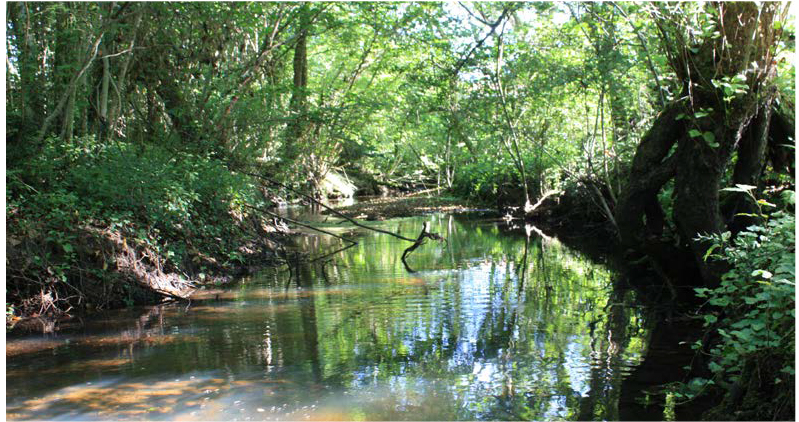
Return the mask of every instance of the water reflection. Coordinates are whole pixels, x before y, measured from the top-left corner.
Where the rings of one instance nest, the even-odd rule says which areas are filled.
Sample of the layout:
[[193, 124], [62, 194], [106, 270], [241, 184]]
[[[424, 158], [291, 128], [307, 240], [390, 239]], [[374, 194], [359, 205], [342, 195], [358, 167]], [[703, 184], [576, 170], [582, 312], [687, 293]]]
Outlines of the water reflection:
[[[614, 286], [612, 274], [549, 238], [538, 236], [534, 230], [506, 232], [494, 221], [463, 216], [436, 215], [382, 222], [379, 227], [413, 238], [427, 220], [433, 232], [446, 235], [448, 243], [428, 242], [407, 259], [417, 272], [408, 274], [399, 258], [409, 243], [373, 232], [356, 231], [360, 243], [338, 254], [325, 255], [345, 245], [340, 240], [316, 236], [298, 238], [295, 250], [323, 258], [266, 272], [229, 290], [208, 291], [196, 296], [192, 303], [149, 308], [131, 322], [129, 312], [87, 323], [81, 330], [50, 334], [42, 351], [7, 357], [7, 418], [12, 419], [313, 419], [317, 420], [526, 419], [618, 420], [621, 382], [643, 358], [650, 330], [645, 311], [633, 305], [633, 293]], [[32, 339], [11, 339], [12, 346]]]

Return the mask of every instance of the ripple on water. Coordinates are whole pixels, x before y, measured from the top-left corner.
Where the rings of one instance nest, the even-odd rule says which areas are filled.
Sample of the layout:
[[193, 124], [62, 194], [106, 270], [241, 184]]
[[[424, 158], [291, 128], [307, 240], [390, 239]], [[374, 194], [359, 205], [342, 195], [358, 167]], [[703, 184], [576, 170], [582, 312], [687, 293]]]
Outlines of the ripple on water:
[[[10, 345], [20, 350], [55, 347], [56, 353], [8, 354], [8, 419], [171, 419], [182, 420], [251, 419], [255, 420], [558, 419], [577, 413], [583, 400], [590, 397], [599, 417], [611, 418], [614, 413], [602, 413], [618, 404], [591, 392], [619, 389], [620, 380], [634, 369], [645, 352], [646, 330], [640, 321], [646, 316], [635, 314], [636, 331], [619, 329], [634, 322], [630, 311], [609, 315], [607, 303], [627, 303], [631, 299], [608, 288], [609, 273], [562, 246], [537, 242], [497, 230], [493, 222], [443, 217], [427, 217], [402, 221], [402, 233], [418, 232], [422, 221], [431, 221], [435, 232], [447, 234], [448, 245], [431, 242], [413, 253], [408, 261], [418, 272], [408, 273], [398, 259], [407, 243], [368, 234], [362, 244], [329, 258], [331, 262], [310, 264], [287, 271], [268, 271], [229, 289], [208, 290], [195, 295], [191, 303], [139, 310], [141, 316], [126, 323], [85, 329], [85, 342], [72, 339], [67, 351], [62, 341], [43, 338]], [[306, 244], [313, 256], [335, 248], [338, 241], [317, 237]], [[519, 279], [527, 246], [526, 282]], [[395, 231], [396, 222], [385, 222], [382, 227]], [[51, 373], [42, 367], [63, 368]]]

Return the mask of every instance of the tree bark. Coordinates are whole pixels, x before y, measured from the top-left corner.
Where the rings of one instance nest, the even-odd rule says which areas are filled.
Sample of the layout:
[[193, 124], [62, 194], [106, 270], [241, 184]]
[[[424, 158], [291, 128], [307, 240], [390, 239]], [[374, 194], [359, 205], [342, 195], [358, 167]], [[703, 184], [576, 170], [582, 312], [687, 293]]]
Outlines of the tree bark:
[[657, 234], [662, 233], [664, 220], [662, 209], [658, 201], [657, 194], [661, 189], [675, 174], [677, 162], [673, 156], [668, 156], [671, 149], [677, 140], [685, 135], [685, 125], [676, 119], [680, 112], [680, 104], [672, 103], [658, 115], [652, 126], [642, 139], [634, 157], [627, 184], [619, 196], [615, 214], [620, 237], [623, 245], [629, 248], [636, 248], [642, 244], [646, 233]]
[[[771, 118], [772, 107], [763, 107], [755, 117], [742, 137], [737, 153], [737, 161], [734, 169], [732, 181], [733, 185], [747, 185], [761, 187], [760, 179], [766, 158], [765, 154], [768, 141], [769, 125]], [[722, 211], [723, 217], [731, 231], [736, 234], [742, 230], [758, 221], [757, 217], [741, 214], [754, 214], [758, 212], [758, 206], [750, 195], [742, 192], [730, 192], [722, 202]]]
[[108, 118], [108, 97], [110, 82], [110, 62], [108, 57], [103, 57], [102, 60], [103, 68], [102, 75], [101, 88], [98, 107], [99, 109], [99, 139], [101, 142], [105, 140], [107, 136], [109, 123]]
[[39, 145], [45, 137], [54, 120], [61, 112], [66, 103], [69, 98], [69, 92], [74, 89], [78, 81], [86, 71], [94, 60], [97, 54], [99, 44], [105, 33], [101, 33], [95, 41], [91, 49], [92, 53], [83, 66], [71, 80], [66, 91], [59, 101], [55, 108], [45, 119], [34, 143], [34, 145]]
[[138, 35], [143, 13], [140, 8], [136, 13], [133, 29], [130, 39], [130, 43], [125, 53], [121, 63], [119, 73], [116, 78], [117, 82], [116, 86], [117, 96], [116, 100], [111, 106], [110, 110], [108, 111], [109, 129], [111, 136], [115, 136], [118, 118], [123, 114], [123, 107], [127, 102], [127, 80], [128, 72], [134, 53], [134, 49]]
[[794, 114], [795, 106], [786, 107], [785, 100], [784, 97], [779, 104], [775, 103], [773, 107], [769, 126], [768, 143], [766, 153], [773, 169], [777, 172], [795, 177], [795, 156], [793, 146], [796, 144], [791, 142], [795, 135], [795, 118]]

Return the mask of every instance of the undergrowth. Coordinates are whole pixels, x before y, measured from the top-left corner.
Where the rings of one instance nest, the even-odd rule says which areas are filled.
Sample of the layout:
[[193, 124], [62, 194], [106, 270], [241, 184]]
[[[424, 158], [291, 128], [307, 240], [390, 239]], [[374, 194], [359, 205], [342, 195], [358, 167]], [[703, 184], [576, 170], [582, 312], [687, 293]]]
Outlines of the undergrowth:
[[795, 215], [785, 211], [777, 211], [760, 224], [751, 226], [731, 240], [729, 233], [712, 237], [715, 243], [708, 256], [726, 261], [731, 267], [717, 287], [696, 289], [698, 296], [707, 300], [707, 306], [703, 314], [705, 329], [709, 332], [704, 341], [697, 341], [693, 347], [705, 354], [710, 377], [692, 379], [677, 394], [679, 398], [688, 399], [705, 394], [716, 394], [722, 397], [720, 404], [707, 412], [705, 417], [714, 420], [785, 420], [794, 418], [795, 367]]
[[95, 309], [149, 301], [153, 299], [142, 287], [142, 278], [174, 274], [185, 280], [203, 281], [243, 264], [247, 256], [266, 253], [264, 242], [258, 242], [270, 229], [269, 225], [244, 205], [264, 206], [265, 199], [257, 186], [246, 176], [231, 172], [220, 160], [185, 152], [175, 152], [153, 145], [99, 144], [90, 136], [64, 144], [55, 139], [48, 140], [38, 155], [23, 167], [9, 166], [7, 172], [6, 209], [7, 223], [7, 321], [10, 313], [26, 315], [63, 312], [73, 307]]

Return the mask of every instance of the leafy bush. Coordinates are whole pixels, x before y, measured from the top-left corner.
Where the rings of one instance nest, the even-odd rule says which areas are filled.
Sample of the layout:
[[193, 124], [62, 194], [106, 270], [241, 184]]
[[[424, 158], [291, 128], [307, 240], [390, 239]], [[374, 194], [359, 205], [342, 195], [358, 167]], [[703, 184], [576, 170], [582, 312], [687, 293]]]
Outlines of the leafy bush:
[[238, 249], [247, 238], [243, 223], [248, 211], [244, 205], [260, 203], [261, 194], [246, 176], [231, 172], [222, 161], [185, 152], [173, 152], [161, 147], [124, 144], [100, 145], [91, 137], [84, 137], [65, 145], [54, 138], [47, 140], [40, 154], [23, 168], [9, 168], [7, 175], [7, 229], [13, 257], [8, 274], [14, 277], [15, 292], [21, 295], [34, 286], [26, 280], [49, 286], [83, 279], [88, 275], [105, 283], [113, 283], [112, 267], [95, 268], [94, 258], [100, 251], [86, 250], [86, 227], [90, 226], [115, 233], [156, 255], [164, 269], [191, 274], [204, 271], [207, 263], [222, 266], [242, 259]]
[[465, 165], [463, 169], [457, 173], [453, 185], [453, 190], [455, 194], [464, 198], [471, 199], [486, 203], [507, 201], [508, 205], [523, 205], [524, 199], [521, 177], [518, 171], [511, 164], [488, 161], [481, 161]]
[[[713, 375], [712, 379], [694, 379], [688, 386], [688, 396], [697, 394], [707, 386], [716, 385], [723, 387], [726, 393], [724, 405], [756, 412], [749, 417], [763, 417], [764, 413], [785, 411], [786, 404], [793, 403], [795, 334], [795, 215], [778, 211], [764, 224], [749, 227], [731, 242], [729, 233], [715, 237], [715, 257], [723, 259], [733, 266], [724, 276], [718, 288], [696, 288], [698, 296], [717, 309], [704, 315], [705, 327], [715, 334], [716, 341], [704, 347], [709, 355], [708, 366]], [[702, 348], [702, 343], [698, 342], [693, 346], [697, 349]]]

